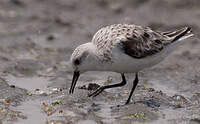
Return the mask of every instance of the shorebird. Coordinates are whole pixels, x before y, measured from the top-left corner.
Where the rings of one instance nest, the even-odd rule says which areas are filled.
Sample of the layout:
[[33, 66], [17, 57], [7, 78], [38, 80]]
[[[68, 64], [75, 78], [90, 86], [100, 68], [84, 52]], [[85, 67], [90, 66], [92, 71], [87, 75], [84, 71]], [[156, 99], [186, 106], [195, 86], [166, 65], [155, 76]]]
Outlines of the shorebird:
[[97, 31], [97, 33], [93, 36], [92, 41], [81, 45], [76, 48], [72, 54], [70, 59], [72, 66], [74, 70], [71, 87], [68, 93], [73, 94], [75, 86], [81, 73], [88, 71], [109, 71], [116, 72], [121, 74], [122, 80], [120, 83], [104, 86], [99, 87], [98, 89], [89, 95], [89, 97], [93, 96], [94, 97], [98, 95], [103, 91], [108, 88], [121, 87], [125, 85], [127, 81], [124, 74], [127, 73], [135, 73], [135, 80], [134, 78], [132, 89], [127, 100], [125, 104], [128, 104], [130, 101], [133, 93], [139, 81], [138, 76], [138, 72], [143, 69], [150, 67], [159, 63], [172, 52], [181, 41], [194, 35], [191, 32], [191, 28], [187, 27], [178, 30], [165, 32], [157, 31], [153, 31], [152, 28], [128, 24], [115, 24], [108, 26], [104, 27]]

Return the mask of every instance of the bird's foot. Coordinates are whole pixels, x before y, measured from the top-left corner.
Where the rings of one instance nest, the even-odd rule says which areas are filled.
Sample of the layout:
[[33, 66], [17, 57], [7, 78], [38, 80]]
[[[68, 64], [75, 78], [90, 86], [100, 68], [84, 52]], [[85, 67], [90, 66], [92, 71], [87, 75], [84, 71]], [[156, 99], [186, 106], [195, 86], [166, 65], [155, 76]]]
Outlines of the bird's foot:
[[92, 96], [95, 97], [101, 93], [105, 88], [105, 86], [103, 86], [97, 89], [97, 90], [92, 93], [87, 96], [90, 97]]

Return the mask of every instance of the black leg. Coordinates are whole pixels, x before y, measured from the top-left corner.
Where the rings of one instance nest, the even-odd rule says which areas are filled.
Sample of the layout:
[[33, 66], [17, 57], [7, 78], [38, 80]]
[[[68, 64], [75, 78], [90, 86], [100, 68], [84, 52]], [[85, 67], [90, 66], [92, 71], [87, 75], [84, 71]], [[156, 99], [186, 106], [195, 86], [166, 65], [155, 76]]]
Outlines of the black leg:
[[125, 74], [121, 73], [122, 78], [122, 82], [117, 84], [110, 85], [106, 86], [103, 86], [101, 87], [91, 94], [87, 95], [90, 97], [93, 96], [94, 97], [98, 95], [104, 90], [109, 88], [120, 87], [125, 85], [126, 84], [126, 80], [124, 75]]
[[129, 103], [133, 93], [139, 81], [138, 78], [138, 74], [136, 72], [135, 79], [134, 80], [132, 89], [130, 94], [125, 104], [128, 104]]

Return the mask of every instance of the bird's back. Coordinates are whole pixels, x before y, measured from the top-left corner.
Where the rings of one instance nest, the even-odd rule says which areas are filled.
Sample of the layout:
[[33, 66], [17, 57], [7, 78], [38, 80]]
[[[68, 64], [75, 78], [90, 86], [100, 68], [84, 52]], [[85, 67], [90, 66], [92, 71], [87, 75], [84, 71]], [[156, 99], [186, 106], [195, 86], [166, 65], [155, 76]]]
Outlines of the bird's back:
[[134, 58], [142, 58], [150, 56], [160, 52], [161, 51], [168, 45], [176, 41], [182, 39], [187, 38], [187, 35], [191, 36], [190, 33], [190, 28], [185, 28], [175, 31], [166, 32], [154, 31], [147, 27], [138, 26], [134, 25], [126, 24], [115, 24], [113, 25], [107, 26], [102, 28], [93, 36], [92, 43], [96, 46], [98, 50], [102, 55], [106, 55], [111, 53], [112, 48], [117, 46], [121, 48], [126, 54]]
[[96, 32], [96, 33], [93, 37], [92, 41], [94, 45], [96, 45], [98, 49], [103, 49], [107, 47], [113, 46], [114, 45], [124, 38], [131, 37], [135, 34], [136, 35], [142, 34], [142, 31], [140, 26], [125, 24], [116, 24], [108, 26], [102, 28]]

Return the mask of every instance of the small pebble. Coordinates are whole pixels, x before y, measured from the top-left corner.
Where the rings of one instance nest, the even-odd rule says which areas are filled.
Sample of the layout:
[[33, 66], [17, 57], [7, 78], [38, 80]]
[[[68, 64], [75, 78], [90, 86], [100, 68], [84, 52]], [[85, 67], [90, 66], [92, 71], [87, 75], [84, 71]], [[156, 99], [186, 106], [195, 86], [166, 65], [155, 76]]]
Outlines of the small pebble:
[[55, 36], [51, 34], [52, 35], [47, 36], [47, 40], [49, 41], [53, 41], [55, 38]]
[[88, 86], [88, 90], [95, 90], [99, 88], [101, 86], [95, 83], [90, 83]]
[[36, 91], [40, 91], [40, 89], [38, 88], [36, 89], [34, 90]]
[[11, 100], [12, 99], [6, 98], [5, 101], [7, 104], [10, 104]]
[[153, 88], [148, 88], [148, 91], [151, 92], [155, 91], [155, 89]]
[[59, 113], [63, 113], [63, 110], [59, 110]]
[[24, 6], [25, 4], [20, 0], [11, 0], [12, 3], [19, 6]]
[[10, 85], [11, 88], [15, 88], [15, 85]]

